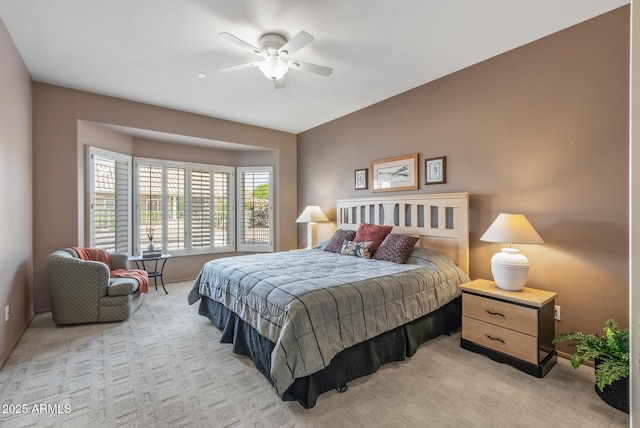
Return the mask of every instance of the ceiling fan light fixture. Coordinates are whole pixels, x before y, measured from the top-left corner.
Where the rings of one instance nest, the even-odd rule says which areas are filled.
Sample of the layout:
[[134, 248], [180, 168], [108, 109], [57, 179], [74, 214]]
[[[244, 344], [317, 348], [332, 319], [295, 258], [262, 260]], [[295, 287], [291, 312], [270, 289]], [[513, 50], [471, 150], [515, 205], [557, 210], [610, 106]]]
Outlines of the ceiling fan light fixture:
[[268, 79], [275, 80], [281, 79], [288, 71], [288, 66], [280, 58], [276, 57], [271, 57], [264, 60], [259, 64], [259, 68], [262, 72]]
[[254, 67], [258, 67], [265, 77], [274, 82], [275, 89], [280, 89], [285, 87], [283, 78], [287, 73], [290, 68], [325, 76], [330, 76], [332, 72], [332, 68], [309, 63], [288, 60], [289, 56], [294, 54], [302, 48], [314, 41], [314, 37], [305, 31], [301, 31], [289, 40], [279, 34], [273, 33], [267, 33], [260, 37], [260, 49], [225, 31], [218, 34], [228, 41], [254, 53], [263, 58], [260, 60], [219, 68], [217, 69], [224, 72], [239, 70]]

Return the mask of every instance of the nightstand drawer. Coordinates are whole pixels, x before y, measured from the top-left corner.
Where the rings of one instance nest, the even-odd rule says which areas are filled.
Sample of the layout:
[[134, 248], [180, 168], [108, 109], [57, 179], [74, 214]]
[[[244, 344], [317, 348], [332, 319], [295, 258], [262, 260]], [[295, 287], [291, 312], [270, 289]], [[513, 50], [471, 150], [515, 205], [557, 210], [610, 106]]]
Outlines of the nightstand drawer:
[[462, 338], [483, 346], [534, 364], [538, 364], [538, 343], [537, 338], [505, 328], [464, 316], [462, 318]]
[[463, 293], [462, 297], [463, 311], [464, 316], [527, 334], [527, 335], [537, 337], [538, 335], [538, 312], [535, 308], [530, 308], [509, 303], [468, 293]]

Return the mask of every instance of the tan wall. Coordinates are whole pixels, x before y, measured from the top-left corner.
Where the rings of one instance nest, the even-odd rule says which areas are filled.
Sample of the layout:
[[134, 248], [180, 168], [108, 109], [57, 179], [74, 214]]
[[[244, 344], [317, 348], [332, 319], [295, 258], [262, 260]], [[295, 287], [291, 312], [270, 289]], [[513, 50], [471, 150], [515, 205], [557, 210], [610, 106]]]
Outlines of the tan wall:
[[[447, 156], [447, 184], [424, 186], [422, 174], [418, 193], [470, 191], [470, 268], [472, 278], [491, 278], [490, 259], [501, 245], [482, 242], [478, 239], [500, 212], [523, 212], [545, 240], [545, 245], [520, 247], [531, 262], [529, 286], [558, 292], [557, 304], [562, 305], [562, 320], [555, 325], [558, 332], [577, 330], [600, 332], [607, 317], [626, 325], [628, 317], [628, 181], [629, 7], [625, 7], [499, 56], [298, 135], [298, 213], [307, 204], [318, 204], [335, 218], [335, 198], [371, 195], [370, 191], [353, 191], [353, 170], [368, 167], [370, 161], [419, 152], [420, 174], [424, 173], [423, 158]], [[304, 228], [298, 227], [299, 246], [306, 245]]]
[[[27, 70], [8, 33], [2, 20], [0, 19], [0, 173], [0, 193], [2, 200], [0, 207], [0, 284], [0, 368], [4, 363], [33, 315], [32, 302], [32, 181], [31, 177], [32, 153], [32, 133], [31, 80]], [[5, 323], [5, 308], [8, 304], [10, 308], [10, 320]]]
[[[112, 135], [108, 131], [95, 129], [91, 122], [116, 125], [253, 146], [267, 150], [274, 165], [282, 198], [276, 201], [276, 249], [290, 249], [296, 247], [296, 184], [295, 177], [297, 166], [296, 135], [222, 120], [39, 83], [35, 83], [33, 102], [34, 133], [33, 137], [34, 235], [33, 257], [34, 261], [34, 307], [37, 313], [49, 309], [49, 301], [44, 260], [49, 253], [61, 247], [85, 244], [83, 218], [83, 144], [97, 136], [106, 142], [98, 147], [127, 146], [127, 141]], [[131, 139], [131, 149], [134, 155], [157, 157], [183, 156], [182, 160], [201, 161], [207, 149]], [[203, 264], [211, 255], [173, 258], [167, 265], [166, 280], [193, 279]]]

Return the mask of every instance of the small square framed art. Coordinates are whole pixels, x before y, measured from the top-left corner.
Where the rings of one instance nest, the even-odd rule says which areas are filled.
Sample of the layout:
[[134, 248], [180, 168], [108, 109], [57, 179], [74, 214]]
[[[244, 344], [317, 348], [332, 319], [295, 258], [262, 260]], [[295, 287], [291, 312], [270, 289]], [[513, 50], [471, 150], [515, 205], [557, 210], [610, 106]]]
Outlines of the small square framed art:
[[446, 155], [441, 157], [425, 159], [425, 184], [439, 184], [446, 183]]
[[365, 168], [363, 169], [359, 169], [355, 170], [354, 179], [355, 186], [355, 190], [363, 190], [368, 189], [368, 170], [369, 169]]

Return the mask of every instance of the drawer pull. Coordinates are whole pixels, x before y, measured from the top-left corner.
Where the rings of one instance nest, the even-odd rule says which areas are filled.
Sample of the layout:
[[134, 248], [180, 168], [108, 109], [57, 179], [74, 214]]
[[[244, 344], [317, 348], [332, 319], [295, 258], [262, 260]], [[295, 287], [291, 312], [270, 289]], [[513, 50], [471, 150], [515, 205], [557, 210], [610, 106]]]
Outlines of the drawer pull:
[[500, 316], [504, 318], [506, 318], [504, 314], [497, 312], [492, 312], [491, 310], [485, 309], [485, 312], [491, 315], [496, 315]]
[[504, 344], [505, 344], [504, 340], [499, 338], [492, 337], [491, 335], [487, 334], [484, 335], [489, 339], [494, 341], [498, 341]]

